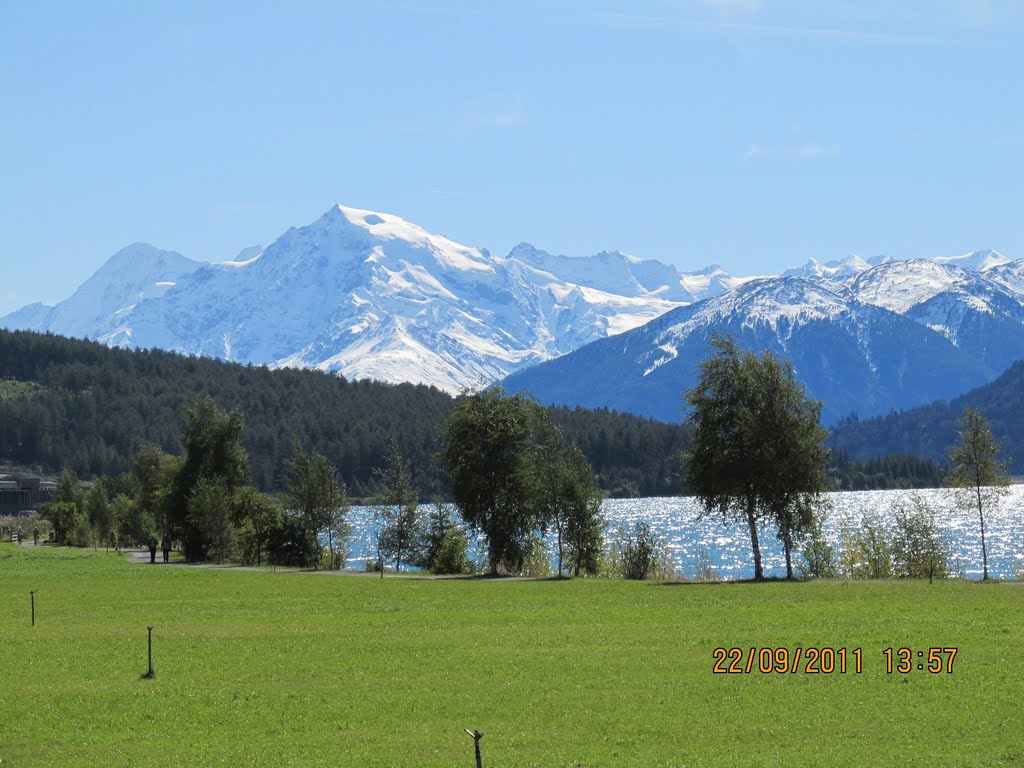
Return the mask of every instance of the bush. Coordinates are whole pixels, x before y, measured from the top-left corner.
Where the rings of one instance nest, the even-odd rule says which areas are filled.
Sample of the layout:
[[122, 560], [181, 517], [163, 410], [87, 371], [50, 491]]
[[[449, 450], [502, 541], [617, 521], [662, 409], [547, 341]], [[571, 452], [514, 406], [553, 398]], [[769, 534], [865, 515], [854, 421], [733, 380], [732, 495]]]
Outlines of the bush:
[[641, 580], [652, 578], [665, 580], [675, 578], [676, 574], [672, 562], [670, 553], [660, 540], [655, 538], [648, 523], [639, 521], [635, 526], [633, 536], [625, 540], [617, 554], [613, 549], [609, 558], [618, 560], [621, 575], [626, 579]]
[[457, 528], [452, 527], [447, 530], [434, 556], [430, 569], [433, 573], [441, 575], [448, 575], [468, 573], [472, 571], [472, 566], [467, 557], [467, 541], [465, 535]]
[[854, 578], [869, 579], [884, 579], [893, 577], [892, 548], [888, 534], [878, 517], [873, 515], [865, 515], [862, 519], [861, 529], [854, 535], [855, 554], [853, 572]]
[[804, 563], [797, 566], [802, 578], [834, 578], [839, 575], [839, 571], [834, 548], [826, 539], [823, 532], [823, 525], [826, 519], [824, 513], [815, 516], [805, 544], [801, 552]]
[[551, 559], [544, 542], [543, 538], [533, 535], [527, 543], [527, 550], [523, 562], [521, 574], [528, 577], [539, 578], [546, 578], [551, 576], [552, 572]]
[[268, 562], [273, 565], [304, 568], [310, 567], [320, 556], [320, 547], [314, 537], [308, 536], [302, 518], [297, 514], [286, 513], [267, 533], [267, 552]]
[[893, 502], [895, 525], [891, 549], [895, 575], [907, 578], [946, 578], [949, 574], [950, 545], [935, 525], [934, 516], [919, 495], [913, 494], [908, 502], [899, 499]]

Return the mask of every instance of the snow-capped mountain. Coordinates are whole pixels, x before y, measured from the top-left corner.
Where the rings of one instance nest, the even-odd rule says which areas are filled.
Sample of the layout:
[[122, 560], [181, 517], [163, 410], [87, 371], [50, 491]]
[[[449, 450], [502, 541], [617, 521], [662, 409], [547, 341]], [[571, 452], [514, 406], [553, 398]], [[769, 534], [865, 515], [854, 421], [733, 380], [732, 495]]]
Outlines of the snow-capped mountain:
[[267, 248], [248, 248], [230, 262], [201, 265], [147, 246], [134, 246], [116, 255], [68, 300], [53, 308], [29, 307], [0, 320], [0, 324], [94, 338], [116, 346], [162, 348], [266, 365], [314, 367], [352, 377], [431, 384], [449, 391], [489, 383], [516, 369], [566, 353], [595, 339], [637, 327], [692, 297], [679, 286], [682, 274], [675, 268], [619, 254], [601, 254], [591, 259], [565, 259], [522, 245], [505, 259], [434, 234], [393, 215], [335, 205], [313, 224], [288, 231]]
[[949, 257], [936, 257], [931, 260], [939, 264], [960, 267], [971, 271], [982, 272], [1007, 264], [1011, 260], [995, 250], [981, 250], [959, 256]]
[[856, 255], [850, 255], [844, 259], [831, 261], [823, 263], [815, 259], [810, 259], [802, 266], [784, 271], [781, 276], [788, 277], [800, 277], [819, 280], [825, 282], [835, 282], [858, 274], [866, 270], [870, 269], [871, 265]]
[[0, 320], [0, 326], [60, 333], [127, 347], [156, 347], [265, 365], [313, 367], [358, 378], [425, 383], [450, 391], [492, 383], [521, 370], [508, 384], [531, 388], [545, 401], [606, 406], [674, 419], [679, 416], [680, 394], [706, 353], [706, 338], [716, 330], [734, 334], [747, 347], [772, 349], [791, 358], [812, 393], [824, 400], [828, 419], [854, 411], [867, 415], [955, 393], [991, 378], [1024, 353], [1024, 262], [1012, 262], [992, 250], [916, 262], [854, 256], [824, 263], [814, 260], [779, 277], [735, 277], [716, 264], [694, 272], [614, 251], [580, 259], [553, 255], [523, 242], [503, 258], [432, 233], [397, 216], [337, 205], [307, 226], [291, 229], [266, 248], [248, 247], [230, 261], [207, 265], [140, 243], [118, 252], [69, 298], [55, 307], [32, 304]]
[[769, 349], [792, 360], [797, 374], [812, 396], [823, 400], [823, 418], [829, 423], [854, 412], [865, 417], [953, 396], [990, 380], [1024, 356], [1024, 260], [1011, 262], [996, 252], [986, 251], [955, 258], [899, 261], [879, 258], [876, 266], [857, 261], [808, 264], [797, 270], [803, 277], [786, 276], [751, 281], [729, 293], [673, 311], [642, 328], [509, 377], [504, 383], [512, 390], [527, 389], [546, 402], [627, 410], [663, 419], [679, 418], [681, 390], [695, 383], [698, 363], [707, 355], [707, 339], [715, 332], [731, 334], [747, 349]]
[[602, 252], [587, 258], [557, 256], [537, 249], [527, 243], [521, 243], [510, 252], [509, 257], [534, 268], [560, 277], [568, 282], [618, 295], [639, 296], [654, 296], [677, 303], [690, 303], [731, 290], [749, 278], [737, 278], [730, 275], [720, 266], [714, 265], [694, 273], [684, 273], [677, 268], [654, 260], [644, 260], [619, 252]]
[[792, 360], [797, 378], [805, 385], [810, 395], [823, 401], [823, 420], [828, 424], [855, 411], [864, 416], [954, 395], [993, 377], [995, 372], [941, 333], [893, 311], [838, 294], [813, 281], [801, 278], [782, 277], [749, 281], [732, 292], [671, 311], [639, 329], [590, 344], [568, 355], [511, 375], [503, 383], [512, 391], [525, 390], [534, 393], [542, 402], [619, 409], [673, 422], [682, 418], [682, 392], [696, 383], [697, 365], [708, 354], [708, 340], [715, 332], [732, 335], [743, 348], [770, 351]]
[[[1004, 257], [994, 258], [989, 251], [980, 259], [976, 253], [958, 260], [917, 260], [893, 262], [865, 271], [845, 283], [842, 292], [856, 300], [891, 310], [941, 334], [997, 374], [1024, 356], [1024, 296], [999, 279], [993, 272], [997, 268], [1007, 277], [1011, 275], [1010, 265]], [[955, 264], [959, 263], [994, 264], [981, 273]]]
[[46, 331], [69, 336], [94, 336], [92, 331], [120, 315], [129, 314], [141, 301], [160, 297], [204, 265], [172, 251], [164, 251], [144, 243], [135, 243], [117, 252], [67, 299], [54, 307], [48, 307], [39, 303], [31, 304], [1, 319], [0, 323], [7, 327]]

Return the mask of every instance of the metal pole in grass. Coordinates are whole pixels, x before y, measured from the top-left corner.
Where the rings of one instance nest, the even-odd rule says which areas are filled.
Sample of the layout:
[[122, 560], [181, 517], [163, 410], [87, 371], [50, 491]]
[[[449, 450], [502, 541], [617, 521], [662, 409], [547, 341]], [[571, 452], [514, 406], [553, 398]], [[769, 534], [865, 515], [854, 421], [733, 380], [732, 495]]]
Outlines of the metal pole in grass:
[[140, 677], [143, 679], [150, 679], [155, 678], [155, 671], [153, 666], [152, 651], [152, 634], [153, 626], [148, 626], [148, 671]]
[[480, 744], [480, 739], [485, 735], [477, 730], [470, 731], [468, 728], [464, 729], [468, 735], [474, 739], [475, 750], [476, 768], [482, 768], [482, 764]]
[[31, 613], [32, 627], [36, 627], [35, 604], [35, 595], [36, 591], [30, 591], [31, 601]]

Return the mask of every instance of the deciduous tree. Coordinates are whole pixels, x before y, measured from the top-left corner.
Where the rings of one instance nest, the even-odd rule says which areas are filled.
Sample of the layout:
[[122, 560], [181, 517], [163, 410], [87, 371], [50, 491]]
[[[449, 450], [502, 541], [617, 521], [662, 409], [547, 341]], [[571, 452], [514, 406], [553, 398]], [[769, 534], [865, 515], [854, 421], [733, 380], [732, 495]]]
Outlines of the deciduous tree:
[[708, 513], [716, 512], [728, 520], [739, 518], [747, 522], [752, 548], [755, 580], [764, 578], [758, 531], [759, 520], [768, 519], [774, 522], [787, 554], [787, 576], [792, 577], [791, 552], [795, 537], [810, 530], [815, 506], [824, 492], [827, 451], [824, 444], [826, 433], [820, 424], [820, 402], [807, 398], [801, 385], [796, 382], [791, 364], [777, 360], [768, 350], [759, 356], [740, 350], [732, 338], [717, 335], [711, 339], [712, 355], [700, 365], [699, 383], [685, 394], [694, 435], [690, 449], [685, 455], [685, 483]]
[[[218, 538], [219, 533], [212, 537], [198, 527], [202, 520], [220, 520], [220, 511], [215, 518], [210, 517], [208, 508], [194, 511], [189, 508], [194, 499], [206, 502], [213, 500], [211, 484], [219, 488], [218, 494], [225, 504], [230, 504], [236, 491], [244, 482], [247, 475], [247, 458], [240, 442], [243, 420], [239, 411], [226, 412], [220, 409], [210, 397], [203, 397], [184, 410], [186, 425], [183, 437], [185, 455], [174, 476], [172, 490], [167, 499], [168, 521], [182, 532], [181, 538], [186, 559], [193, 561], [206, 559], [206, 544]], [[201, 481], [207, 481], [204, 492], [196, 496], [194, 492]], [[230, 507], [222, 511], [225, 519], [229, 517]]]
[[[299, 513], [304, 524], [307, 540], [307, 551], [319, 552], [318, 536], [322, 531], [328, 534], [329, 568], [333, 570], [341, 567], [344, 559], [344, 546], [336, 553], [335, 542], [342, 544], [351, 531], [347, 518], [350, 505], [345, 489], [333, 465], [323, 455], [316, 453], [310, 455], [296, 442], [293, 457], [288, 463], [288, 502]], [[318, 560], [310, 564], [318, 568]]]
[[[390, 558], [395, 561], [395, 570], [399, 573], [404, 554], [406, 562], [414, 559], [424, 533], [418, 506], [418, 495], [412, 484], [411, 474], [407, 462], [396, 443], [391, 442], [387, 463], [377, 474], [377, 490], [372, 503], [378, 527], [377, 540], [381, 559]], [[383, 577], [383, 562], [381, 562], [381, 576]]]
[[495, 575], [502, 567], [518, 571], [529, 548], [531, 533], [539, 526], [542, 516], [528, 488], [529, 450], [541, 409], [537, 404], [522, 394], [506, 396], [500, 387], [461, 396], [442, 428], [442, 449], [438, 458], [450, 480], [455, 501], [465, 522], [483, 533], [487, 543], [490, 572]]
[[977, 512], [981, 539], [983, 566], [983, 579], [988, 579], [988, 566], [986, 536], [986, 514], [996, 508], [1001, 497], [1008, 493], [1009, 479], [1007, 472], [1008, 462], [1000, 458], [1000, 447], [985, 416], [975, 409], [966, 408], [958, 422], [958, 433], [956, 441], [948, 450], [947, 457], [953, 468], [947, 477], [947, 485], [956, 490], [955, 497], [962, 504], [970, 506]]

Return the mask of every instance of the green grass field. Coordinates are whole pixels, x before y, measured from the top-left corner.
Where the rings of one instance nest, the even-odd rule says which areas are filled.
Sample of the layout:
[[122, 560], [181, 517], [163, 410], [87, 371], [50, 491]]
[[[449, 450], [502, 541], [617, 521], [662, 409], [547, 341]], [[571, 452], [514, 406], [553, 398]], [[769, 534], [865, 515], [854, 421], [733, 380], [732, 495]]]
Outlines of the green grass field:
[[[484, 766], [760, 766], [841, 765], [1024, 766], [1024, 587], [1016, 584], [928, 583], [661, 584], [598, 580], [524, 581], [385, 579], [140, 565], [100, 551], [0, 547], [0, 766], [473, 766], [473, 749], [464, 727], [482, 730]], [[862, 647], [862, 674], [712, 674], [714, 647]], [[883, 647], [958, 647], [952, 674], [917, 671], [886, 674]], [[153, 625], [155, 679], [145, 681], [147, 625]], [[29, 590], [37, 590], [37, 627], [31, 627]]]

